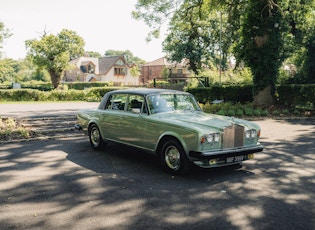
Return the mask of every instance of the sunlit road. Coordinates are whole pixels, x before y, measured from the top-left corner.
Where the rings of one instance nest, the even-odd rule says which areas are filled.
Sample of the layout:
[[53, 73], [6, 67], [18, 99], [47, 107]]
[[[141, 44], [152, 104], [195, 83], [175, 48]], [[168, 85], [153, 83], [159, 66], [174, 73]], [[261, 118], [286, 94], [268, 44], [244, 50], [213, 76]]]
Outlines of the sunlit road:
[[242, 169], [213, 169], [209, 170], [195, 169], [188, 175], [180, 177], [167, 174], [162, 171], [156, 158], [137, 150], [113, 144], [108, 145], [105, 149], [97, 151], [90, 150], [87, 136], [56, 140], [25, 142], [0, 145], [0, 229], [247, 229], [315, 229], [315, 130], [314, 120], [289, 121], [265, 120], [256, 122], [262, 126], [262, 142], [265, 146], [264, 152], [255, 155], [254, 159], [244, 163]]

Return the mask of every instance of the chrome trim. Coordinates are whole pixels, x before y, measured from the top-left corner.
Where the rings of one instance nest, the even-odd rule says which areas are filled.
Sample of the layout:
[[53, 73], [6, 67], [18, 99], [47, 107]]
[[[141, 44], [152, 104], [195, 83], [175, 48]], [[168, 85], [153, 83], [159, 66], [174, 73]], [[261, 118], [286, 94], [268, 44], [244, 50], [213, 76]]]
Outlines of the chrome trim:
[[201, 158], [207, 158], [222, 157], [226, 157], [239, 155], [260, 152], [263, 150], [264, 146], [260, 144], [257, 145], [253, 147], [245, 147], [233, 148], [217, 151], [204, 152], [190, 151], [189, 154], [190, 157]]

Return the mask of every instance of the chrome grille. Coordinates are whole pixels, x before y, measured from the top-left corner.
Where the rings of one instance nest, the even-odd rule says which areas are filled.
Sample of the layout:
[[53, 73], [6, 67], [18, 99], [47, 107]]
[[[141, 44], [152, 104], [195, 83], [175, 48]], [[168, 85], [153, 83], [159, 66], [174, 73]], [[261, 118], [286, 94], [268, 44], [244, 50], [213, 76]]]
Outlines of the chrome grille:
[[223, 148], [230, 148], [243, 146], [244, 138], [244, 127], [239, 125], [234, 125], [224, 129], [223, 136]]

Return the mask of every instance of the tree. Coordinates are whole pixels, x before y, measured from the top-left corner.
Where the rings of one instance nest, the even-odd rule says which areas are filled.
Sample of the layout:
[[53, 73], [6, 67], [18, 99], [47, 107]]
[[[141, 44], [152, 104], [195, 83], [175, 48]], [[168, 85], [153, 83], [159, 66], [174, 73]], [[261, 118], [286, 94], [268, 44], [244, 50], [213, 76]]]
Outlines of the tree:
[[99, 53], [94, 51], [85, 51], [85, 52], [84, 56], [88, 57], [99, 58], [103, 56]]
[[282, 11], [279, 6], [274, 3], [274, 7], [269, 8], [266, 1], [262, 1], [250, 0], [247, 7], [246, 13], [244, 16], [241, 32], [241, 39], [236, 48], [235, 51], [239, 59], [244, 60], [245, 64], [250, 67], [253, 74], [254, 92], [254, 103], [258, 105], [266, 104], [269, 105], [273, 103], [273, 98], [278, 72], [284, 58], [283, 52], [284, 44], [282, 37], [283, 27], [279, 27], [282, 20]]
[[16, 61], [12, 59], [7, 58], [0, 60], [0, 76], [1, 82], [8, 81], [12, 83], [16, 82], [15, 81], [16, 73], [15, 75], [17, 65], [17, 61]]
[[1, 21], [0, 23], [0, 60], [2, 56], [1, 48], [2, 49], [3, 47], [2, 46], [3, 40], [10, 37], [11, 35], [12, 37], [12, 34], [9, 29], [5, 28], [5, 26]]
[[300, 83], [315, 83], [315, 54], [314, 56], [315, 48], [315, 13], [314, 9], [315, 5], [315, 0], [296, 0], [292, 1], [288, 8], [289, 14], [290, 16], [288, 20], [291, 26], [291, 33], [294, 37], [294, 53], [292, 52], [295, 57], [294, 64], [298, 67], [299, 71], [299, 77]]
[[130, 64], [144, 64], [145, 62], [145, 61], [136, 56], [134, 56], [132, 52], [128, 50], [123, 51], [115, 50], [107, 50], [106, 52], [105, 50], [104, 56], [123, 56], [127, 63]]
[[208, 33], [209, 29], [209, 23], [208, 16], [209, 8], [206, 6], [192, 3], [188, 6], [182, 5], [180, 9], [172, 18], [169, 29], [170, 32], [163, 43], [163, 48], [168, 54], [168, 59], [180, 63], [184, 58], [189, 60], [190, 69], [197, 75], [202, 66], [203, 62], [205, 62], [210, 58], [209, 51], [210, 41]]
[[40, 68], [46, 68], [50, 75], [52, 84], [54, 88], [57, 88], [61, 80], [62, 75], [65, 70], [69, 67], [69, 61], [79, 57], [84, 54], [84, 49], [85, 41], [73, 31], [64, 29], [58, 34], [56, 36], [51, 34], [43, 36], [40, 40], [35, 39], [26, 41], [26, 45], [28, 50], [28, 56], [33, 62], [36, 65]]
[[234, 23], [228, 22], [229, 18], [228, 14], [224, 13], [224, 6], [218, 6], [215, 8], [210, 5], [210, 1], [192, 1], [188, 8], [188, 3], [181, 6], [181, 7], [172, 18], [169, 25], [169, 33], [164, 42], [163, 43], [163, 49], [168, 55], [169, 60], [179, 62], [185, 59], [189, 59], [190, 69], [198, 76], [205, 66], [212, 68], [214, 64], [219, 69], [224, 69], [226, 66], [227, 59], [229, 52], [229, 48], [235, 39], [237, 29], [232, 29], [238, 24]]

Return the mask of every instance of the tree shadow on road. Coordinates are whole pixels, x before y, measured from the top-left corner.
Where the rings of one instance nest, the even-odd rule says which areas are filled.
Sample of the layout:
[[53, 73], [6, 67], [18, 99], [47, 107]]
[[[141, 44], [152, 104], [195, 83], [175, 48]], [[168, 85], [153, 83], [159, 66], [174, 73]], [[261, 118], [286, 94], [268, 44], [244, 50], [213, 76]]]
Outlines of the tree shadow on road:
[[1, 185], [0, 228], [29, 228], [112, 229], [243, 229], [315, 229], [314, 193], [315, 175], [314, 166], [315, 162], [314, 149], [315, 132], [309, 129], [309, 124], [301, 127], [299, 134], [286, 141], [281, 137], [274, 139], [262, 138], [265, 149], [252, 160], [245, 162], [243, 168], [236, 170], [224, 168], [207, 170], [196, 168], [187, 176], [173, 176], [163, 172], [157, 158], [144, 152], [116, 144], [112, 144], [102, 150], [92, 151], [86, 137], [33, 143], [11, 144], [8, 149], [0, 145], [0, 175]]

